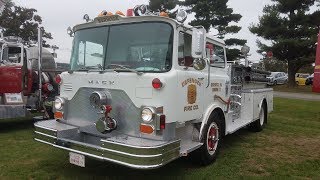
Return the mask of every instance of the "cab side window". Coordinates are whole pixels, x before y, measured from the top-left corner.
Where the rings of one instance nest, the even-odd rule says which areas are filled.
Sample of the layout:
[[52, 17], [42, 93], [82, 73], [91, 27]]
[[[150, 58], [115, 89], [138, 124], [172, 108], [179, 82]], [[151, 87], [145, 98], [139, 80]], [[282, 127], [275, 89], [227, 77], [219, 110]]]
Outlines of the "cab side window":
[[217, 67], [224, 68], [225, 66], [225, 55], [224, 48], [221, 46], [220, 46], [207, 42], [206, 45], [206, 54], [208, 59], [209, 57], [210, 61], [210, 65], [213, 67]]
[[178, 57], [178, 63], [180, 66], [184, 66], [191, 67], [193, 66], [193, 59], [191, 53], [192, 36], [188, 34], [180, 32], [179, 37]]

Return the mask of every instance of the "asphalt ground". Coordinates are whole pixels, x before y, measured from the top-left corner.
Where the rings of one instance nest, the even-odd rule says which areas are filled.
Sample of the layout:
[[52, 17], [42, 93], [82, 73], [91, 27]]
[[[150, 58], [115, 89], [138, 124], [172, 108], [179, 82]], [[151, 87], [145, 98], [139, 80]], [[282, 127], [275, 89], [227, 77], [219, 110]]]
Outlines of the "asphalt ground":
[[319, 95], [317, 94], [312, 94], [298, 93], [284, 92], [274, 91], [274, 97], [278, 97], [290, 99], [295, 99], [311, 101], [320, 101], [320, 93]]

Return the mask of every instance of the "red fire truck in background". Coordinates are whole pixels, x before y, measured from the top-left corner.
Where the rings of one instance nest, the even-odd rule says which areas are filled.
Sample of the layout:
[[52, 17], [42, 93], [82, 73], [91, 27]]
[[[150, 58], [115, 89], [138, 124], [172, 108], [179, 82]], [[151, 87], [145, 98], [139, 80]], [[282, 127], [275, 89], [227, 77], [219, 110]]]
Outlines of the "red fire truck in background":
[[[24, 117], [28, 114], [28, 110], [42, 109], [49, 110], [49, 111], [45, 111], [46, 116], [50, 116], [50, 107], [50, 103], [58, 93], [58, 86], [54, 80], [56, 67], [53, 55], [47, 50], [42, 48], [42, 61], [41, 66], [44, 71], [41, 72], [41, 80], [39, 77], [38, 68], [39, 48], [34, 46], [26, 45], [23, 43], [21, 38], [15, 37], [4, 37], [1, 34], [0, 39], [0, 119], [14, 118], [19, 117]], [[39, 82], [41, 82], [41, 93], [39, 93]]]
[[313, 87], [313, 92], [317, 92], [320, 93], [320, 32], [319, 30], [318, 39], [316, 55], [316, 59], [314, 72]]

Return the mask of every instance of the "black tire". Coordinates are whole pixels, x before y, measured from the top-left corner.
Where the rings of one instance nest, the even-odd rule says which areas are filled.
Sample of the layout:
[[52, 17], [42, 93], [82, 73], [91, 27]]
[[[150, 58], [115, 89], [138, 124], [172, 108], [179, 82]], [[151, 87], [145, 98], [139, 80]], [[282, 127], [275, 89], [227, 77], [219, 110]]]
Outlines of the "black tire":
[[260, 118], [257, 120], [253, 122], [249, 125], [249, 129], [252, 131], [257, 132], [259, 132], [263, 130], [267, 123], [268, 114], [267, 111], [267, 106], [265, 102], [263, 102], [262, 105], [259, 115]]
[[274, 86], [277, 85], [277, 81], [275, 80], [273, 83]]
[[310, 80], [306, 80], [305, 85], [312, 85]]
[[[208, 165], [215, 161], [219, 152], [221, 145], [221, 141], [223, 136], [222, 125], [223, 120], [222, 119], [217, 112], [213, 112], [210, 117], [210, 118], [204, 128], [204, 132], [202, 140], [203, 144], [200, 148], [191, 153], [191, 157], [190, 157], [192, 161], [197, 163], [201, 165]], [[208, 137], [212, 133], [216, 135], [210, 139]]]

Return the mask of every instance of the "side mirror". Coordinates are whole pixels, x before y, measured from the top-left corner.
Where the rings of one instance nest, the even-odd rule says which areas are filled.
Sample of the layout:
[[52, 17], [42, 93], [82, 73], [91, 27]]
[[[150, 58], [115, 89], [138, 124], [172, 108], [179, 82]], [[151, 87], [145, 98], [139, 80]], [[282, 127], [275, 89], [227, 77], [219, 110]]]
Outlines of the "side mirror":
[[205, 45], [206, 31], [202, 26], [198, 28], [193, 28], [192, 41], [192, 57], [197, 59], [199, 58], [203, 58], [205, 53]]
[[195, 59], [193, 63], [193, 65], [194, 69], [200, 71], [204, 69], [206, 67], [206, 63], [207, 63], [205, 59], [201, 58], [197, 59]]
[[74, 35], [74, 33], [71, 27], [68, 27], [67, 31], [67, 35], [68, 33], [70, 37], [73, 37]]

